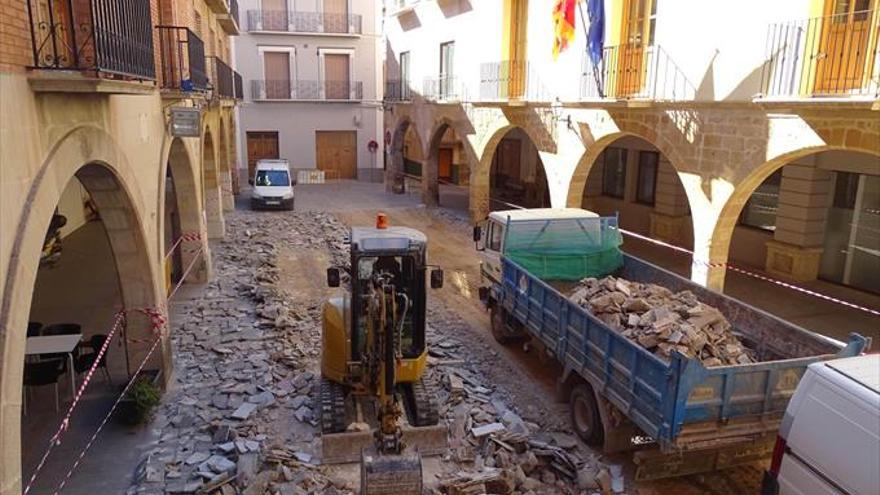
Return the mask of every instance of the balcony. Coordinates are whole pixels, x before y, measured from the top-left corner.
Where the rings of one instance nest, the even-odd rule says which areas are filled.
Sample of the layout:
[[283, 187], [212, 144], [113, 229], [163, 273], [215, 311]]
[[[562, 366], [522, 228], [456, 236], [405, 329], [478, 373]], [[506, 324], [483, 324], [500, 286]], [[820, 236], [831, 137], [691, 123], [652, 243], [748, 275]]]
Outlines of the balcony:
[[412, 91], [409, 82], [393, 81], [385, 81], [385, 87], [384, 100], [391, 102], [408, 102], [412, 100]]
[[[132, 84], [132, 81], [151, 81], [156, 79], [150, 4], [139, 0], [92, 0], [88, 2], [74, 2], [67, 0], [27, 0], [27, 7], [32, 41], [33, 69], [45, 71], [31, 76], [31, 84], [35, 91], [51, 91], [137, 93], [152, 91], [153, 85]], [[60, 71], [55, 78], [50, 71]]]
[[172, 26], [157, 26], [160, 59], [160, 88], [164, 91], [181, 92], [204, 91], [207, 87], [206, 59], [204, 52], [204, 43], [195, 33], [186, 27]]
[[208, 57], [209, 81], [212, 85], [215, 98], [228, 99], [235, 99], [233, 71], [227, 64], [217, 57]]
[[288, 80], [251, 80], [251, 96], [254, 101], [332, 101], [336, 102], [353, 101], [359, 101], [363, 99], [363, 85], [361, 81], [318, 81], [298, 80], [294, 81]]
[[549, 92], [543, 84], [536, 70], [526, 61], [508, 61], [485, 63], [481, 64], [480, 73], [480, 101], [486, 102], [499, 101], [521, 101], [546, 102], [552, 99]]
[[206, 4], [213, 13], [217, 14], [221, 14], [228, 13], [229, 7], [228, 0], [205, 0]]
[[240, 27], [239, 14], [239, 9], [238, 0], [229, 0], [228, 8], [227, 12], [217, 14], [217, 18], [218, 22], [227, 34], [233, 36], [240, 34], [239, 25]]
[[762, 74], [762, 92], [764, 98], [794, 99], [816, 97], [858, 97], [877, 98], [880, 94], [880, 53], [877, 40], [878, 28], [871, 23], [876, 13], [871, 9], [802, 20], [770, 24], [767, 35], [767, 57]]
[[586, 55], [583, 59], [580, 94], [582, 99], [646, 100], [651, 101], [689, 101], [695, 99], [696, 89], [678, 66], [659, 45], [647, 46], [634, 44], [606, 47], [598, 68], [594, 67]]
[[362, 16], [357, 14], [341, 14], [331, 13], [276, 11], [270, 10], [249, 10], [248, 15], [248, 31], [253, 32], [287, 33], [294, 34], [304, 33], [343, 36], [358, 36], [362, 34]]
[[388, 0], [386, 3], [386, 10], [389, 15], [394, 16], [398, 16], [413, 11], [420, 0]]
[[454, 103], [466, 101], [468, 95], [466, 89], [454, 75], [442, 75], [438, 77], [428, 77], [424, 79], [422, 97], [429, 101], [440, 103]]
[[235, 99], [240, 101], [244, 98], [243, 89], [243, 80], [241, 75], [237, 71], [233, 71], [233, 77], [234, 91]]

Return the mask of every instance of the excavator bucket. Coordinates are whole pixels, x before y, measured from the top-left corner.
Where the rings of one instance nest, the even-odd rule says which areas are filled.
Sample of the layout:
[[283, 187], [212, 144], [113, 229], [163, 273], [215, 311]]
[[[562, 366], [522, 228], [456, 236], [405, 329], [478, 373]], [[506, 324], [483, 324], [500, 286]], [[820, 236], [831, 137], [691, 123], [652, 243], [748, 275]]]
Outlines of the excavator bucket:
[[410, 451], [397, 455], [381, 455], [376, 453], [375, 448], [362, 450], [361, 467], [361, 495], [420, 495], [422, 491], [422, 470], [421, 457], [419, 453]]

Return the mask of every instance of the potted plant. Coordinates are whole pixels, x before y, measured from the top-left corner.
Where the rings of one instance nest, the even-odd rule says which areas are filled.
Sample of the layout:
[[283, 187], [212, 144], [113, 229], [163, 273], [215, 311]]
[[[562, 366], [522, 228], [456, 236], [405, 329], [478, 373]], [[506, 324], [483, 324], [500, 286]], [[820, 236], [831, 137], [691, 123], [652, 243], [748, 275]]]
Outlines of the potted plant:
[[134, 425], [144, 423], [149, 419], [154, 408], [160, 403], [162, 390], [159, 383], [160, 374], [159, 370], [146, 370], [137, 376], [118, 406], [118, 416], [125, 424]]

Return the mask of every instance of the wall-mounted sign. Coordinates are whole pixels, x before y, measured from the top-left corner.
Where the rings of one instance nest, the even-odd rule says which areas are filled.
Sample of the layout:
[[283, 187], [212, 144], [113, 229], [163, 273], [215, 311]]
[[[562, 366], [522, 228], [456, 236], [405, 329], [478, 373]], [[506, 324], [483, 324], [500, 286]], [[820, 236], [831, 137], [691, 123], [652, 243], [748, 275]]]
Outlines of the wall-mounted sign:
[[199, 137], [201, 129], [201, 112], [198, 108], [182, 107], [171, 107], [171, 134], [175, 137]]

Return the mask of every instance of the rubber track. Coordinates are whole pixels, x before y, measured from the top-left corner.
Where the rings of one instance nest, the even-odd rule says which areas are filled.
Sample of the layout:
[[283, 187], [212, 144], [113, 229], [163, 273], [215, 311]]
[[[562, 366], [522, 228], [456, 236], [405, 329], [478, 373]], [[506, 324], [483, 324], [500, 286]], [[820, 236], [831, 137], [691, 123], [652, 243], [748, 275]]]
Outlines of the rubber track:
[[343, 386], [327, 379], [322, 378], [320, 388], [320, 401], [321, 405], [320, 412], [321, 425], [323, 433], [337, 433], [345, 431], [346, 426], [345, 390]]
[[415, 409], [415, 426], [432, 426], [438, 424], [439, 420], [439, 412], [436, 400], [436, 389], [430, 384], [427, 383], [423, 377], [419, 381], [412, 383], [411, 387]]

